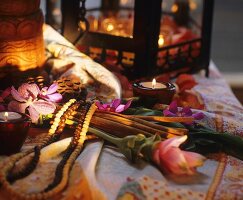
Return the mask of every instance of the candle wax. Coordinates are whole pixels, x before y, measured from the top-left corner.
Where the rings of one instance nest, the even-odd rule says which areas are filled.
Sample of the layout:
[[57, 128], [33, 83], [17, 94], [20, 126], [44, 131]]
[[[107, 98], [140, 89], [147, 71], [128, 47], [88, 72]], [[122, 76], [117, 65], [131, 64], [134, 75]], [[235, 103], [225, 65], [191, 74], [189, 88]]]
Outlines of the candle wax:
[[3, 121], [8, 121], [9, 122], [15, 120], [21, 119], [22, 116], [18, 113], [14, 112], [8, 112], [7, 111], [8, 115], [9, 116], [5, 116], [5, 113], [7, 112], [1, 112], [0, 113], [0, 120]]
[[157, 89], [163, 89], [168, 87], [164, 84], [160, 83], [157, 82], [153, 88], [152, 82], [141, 82], [140, 85], [146, 88]]

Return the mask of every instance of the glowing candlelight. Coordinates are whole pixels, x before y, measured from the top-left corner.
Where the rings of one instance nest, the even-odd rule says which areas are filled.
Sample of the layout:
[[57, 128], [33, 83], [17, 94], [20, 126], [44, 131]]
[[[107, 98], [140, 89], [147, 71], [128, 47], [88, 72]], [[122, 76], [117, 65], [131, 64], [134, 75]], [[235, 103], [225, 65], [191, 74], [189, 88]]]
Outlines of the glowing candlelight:
[[152, 88], [154, 89], [156, 85], [156, 81], [155, 77], [152, 81]]
[[169, 104], [171, 101], [175, 93], [175, 86], [172, 84], [168, 82], [157, 82], [155, 78], [151, 81], [144, 82], [138, 81], [134, 83], [133, 82], [134, 95], [140, 97], [141, 101], [141, 104], [146, 107], [151, 108], [153, 107], [155, 103]]
[[17, 120], [21, 119], [22, 116], [18, 113], [14, 112], [0, 112], [0, 121], [3, 121], [8, 122]]
[[190, 9], [192, 10], [196, 10], [197, 8], [197, 3], [192, 0], [190, 0], [189, 3]]
[[164, 37], [161, 33], [159, 36], [158, 44], [160, 48], [161, 47], [163, 46], [165, 42]]
[[5, 112], [4, 115], [4, 120], [7, 121], [8, 121], [8, 112]]
[[171, 6], [171, 10], [174, 14], [175, 13], [177, 12], [179, 8], [177, 4], [173, 4], [172, 8]]
[[107, 24], [107, 26], [106, 30], [109, 32], [113, 30], [114, 30], [114, 25], [110, 23], [111, 24]]
[[151, 81], [153, 82], [141, 82], [140, 85], [145, 88], [154, 89], [162, 89], [166, 88], [166, 85], [162, 83], [157, 83], [155, 78]]

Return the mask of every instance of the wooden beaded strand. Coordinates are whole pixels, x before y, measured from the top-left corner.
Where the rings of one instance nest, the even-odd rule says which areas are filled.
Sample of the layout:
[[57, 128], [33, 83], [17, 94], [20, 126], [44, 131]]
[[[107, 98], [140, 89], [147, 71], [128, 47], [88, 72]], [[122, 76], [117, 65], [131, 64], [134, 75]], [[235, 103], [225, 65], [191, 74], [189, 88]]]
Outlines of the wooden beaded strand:
[[[15, 155], [12, 156], [7, 164], [1, 169], [0, 174], [0, 182], [1, 186], [5, 188], [9, 193], [14, 195], [15, 197], [16, 195], [20, 197], [24, 195], [22, 194], [18, 195], [12, 188], [6, 177], [7, 174], [12, 170], [16, 163], [24, 157], [34, 152], [34, 148], [30, 150], [23, 153], [19, 153]], [[69, 107], [77, 100], [73, 99], [70, 99], [64, 106], [64, 108], [60, 109], [56, 116], [55, 117], [54, 122], [58, 122], [60, 118]], [[54, 134], [53, 130], [57, 131], [56, 130], [58, 126], [58, 124], [54, 123], [56, 124], [52, 125], [49, 131], [47, 136], [41, 144], [40, 146], [42, 147], [42, 148], [46, 146], [46, 143], [48, 146], [49, 141]], [[30, 195], [27, 199], [29, 199]]]
[[68, 178], [73, 165], [77, 157], [78, 157], [82, 150], [84, 142], [86, 138], [86, 134], [87, 134], [90, 121], [93, 115], [97, 108], [95, 104], [92, 104], [90, 108], [85, 117], [85, 118], [82, 129], [81, 130], [77, 128], [76, 128], [75, 132], [78, 131], [79, 133], [80, 139], [79, 137], [78, 143], [76, 147], [68, 159], [63, 169], [63, 175], [61, 180], [59, 184], [51, 190], [45, 193], [43, 193], [43, 199], [49, 198], [57, 194], [63, 190], [66, 186], [68, 182]]
[[85, 103], [87, 104], [81, 105], [81, 110], [82, 116], [79, 118], [77, 127], [71, 142], [70, 143], [68, 147], [65, 151], [61, 161], [60, 162], [57, 166], [56, 168], [55, 175], [53, 182], [50, 184], [48, 186], [44, 191], [46, 192], [56, 187], [60, 182], [62, 178], [63, 174], [63, 169], [66, 164], [67, 161], [72, 153], [76, 147], [80, 136], [79, 135], [80, 132], [76, 130], [78, 130], [82, 128], [85, 117], [91, 105], [89, 103]]
[[61, 133], [63, 130], [65, 126], [65, 120], [79, 107], [80, 103], [81, 102], [75, 102], [67, 109], [61, 117], [62, 119], [59, 123], [58, 127], [56, 131], [49, 140], [45, 143], [41, 145], [36, 146], [34, 149], [34, 155], [30, 162], [26, 165], [26, 167], [14, 174], [10, 173], [8, 173], [7, 180], [11, 183], [12, 183], [17, 180], [25, 177], [31, 173], [36, 167], [38, 163], [41, 149], [50, 144], [56, 141], [60, 138]]
[[[35, 193], [31, 194], [25, 194], [16, 192], [11, 186], [4, 175], [4, 173], [0, 173], [0, 180], [2, 184], [2, 185], [9, 194], [20, 199], [33, 200], [40, 200], [49, 198], [62, 191], [66, 186], [68, 181], [68, 177], [74, 163], [79, 154], [81, 153], [88, 129], [90, 122], [91, 119], [93, 115], [97, 108], [93, 103], [90, 108], [85, 117], [81, 132], [80, 129], [76, 129], [75, 132], [79, 132], [80, 138], [79, 136], [78, 144], [76, 145], [74, 150], [67, 161], [66, 165], [64, 165], [63, 172], [63, 176], [59, 184], [51, 190], [46, 192]], [[9, 165], [13, 164], [14, 163], [10, 163]]]

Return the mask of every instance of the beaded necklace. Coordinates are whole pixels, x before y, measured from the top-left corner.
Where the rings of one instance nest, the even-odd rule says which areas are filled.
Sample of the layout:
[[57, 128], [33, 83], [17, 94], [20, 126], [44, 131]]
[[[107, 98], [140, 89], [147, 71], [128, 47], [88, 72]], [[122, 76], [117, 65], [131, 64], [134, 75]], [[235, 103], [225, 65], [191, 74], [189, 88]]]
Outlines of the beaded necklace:
[[[29, 151], [12, 156], [10, 160], [6, 166], [1, 170], [0, 175], [0, 182], [2, 186], [12, 197], [16, 197], [20, 199], [31, 199], [35, 200], [40, 199], [47, 199], [60, 192], [64, 189], [67, 184], [69, 174], [76, 159], [81, 152], [83, 147], [83, 144], [86, 138], [86, 134], [92, 117], [97, 108], [95, 104], [91, 104], [83, 102], [79, 102], [75, 103], [77, 101], [75, 99], [71, 99], [60, 109], [56, 115], [53, 123], [49, 131], [47, 136], [41, 144], [37, 146], [33, 149]], [[35, 168], [39, 160], [40, 150], [44, 147], [59, 139], [60, 135], [64, 128], [66, 119], [68, 119], [81, 104], [81, 112], [84, 113], [82, 117], [80, 117], [79, 122], [75, 130], [73, 139], [66, 150], [63, 157], [61, 161], [58, 165], [56, 169], [55, 177], [53, 181], [45, 190], [38, 193], [27, 194], [19, 193], [12, 188], [11, 183], [18, 179], [22, 178], [26, 176], [32, 172]], [[12, 174], [11, 172], [15, 165], [19, 160], [33, 152], [35, 153], [33, 158], [22, 171], [15, 174]]]

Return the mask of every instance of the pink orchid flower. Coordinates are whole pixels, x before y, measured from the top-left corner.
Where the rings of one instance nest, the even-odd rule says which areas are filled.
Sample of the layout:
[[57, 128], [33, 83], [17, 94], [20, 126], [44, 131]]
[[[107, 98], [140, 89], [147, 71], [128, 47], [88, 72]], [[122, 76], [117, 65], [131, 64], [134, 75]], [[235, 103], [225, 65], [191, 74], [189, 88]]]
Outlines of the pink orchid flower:
[[118, 113], [122, 112], [128, 108], [130, 107], [132, 101], [130, 100], [124, 105], [125, 104], [121, 104], [121, 99], [116, 99], [114, 100], [110, 103], [102, 104], [98, 101], [96, 102], [96, 106], [97, 106], [99, 110], [104, 111], [116, 112]]
[[60, 102], [62, 99], [62, 95], [56, 92], [58, 88], [58, 84], [57, 83], [53, 83], [49, 88], [47, 87], [42, 88], [40, 92], [40, 97], [48, 101], [55, 102]]
[[196, 167], [202, 166], [204, 161], [206, 158], [203, 156], [197, 153], [184, 151], [179, 148], [180, 144], [181, 144], [186, 141], [187, 137], [186, 135], [184, 136], [178, 137], [174, 137], [158, 143], [154, 148], [153, 151], [153, 160], [160, 168], [160, 169], [166, 173], [172, 173], [178, 175], [193, 175], [196, 171]]
[[190, 108], [189, 107], [185, 107], [180, 110], [179, 110], [177, 106], [177, 102], [175, 101], [173, 101], [169, 106], [169, 108], [164, 110], [163, 112], [164, 116], [175, 117], [177, 116], [182, 117], [191, 117], [191, 116], [196, 120], [200, 120], [204, 118], [204, 114], [200, 112], [194, 114]]
[[24, 83], [16, 90], [13, 86], [11, 89], [11, 93], [13, 97], [16, 100], [11, 101], [8, 105], [8, 109], [14, 111], [25, 113], [27, 109], [32, 120], [32, 122], [37, 122], [38, 119], [40, 114], [46, 115], [54, 112], [56, 108], [56, 107], [53, 103], [42, 100], [39, 100], [37, 97], [40, 91], [37, 85], [36, 84], [32, 84]]
[[[4, 103], [4, 99], [10, 95], [11, 93], [11, 88], [10, 87], [6, 89], [1, 93], [0, 98], [0, 103]], [[0, 111], [6, 110], [6, 109], [4, 105], [0, 105]]]

